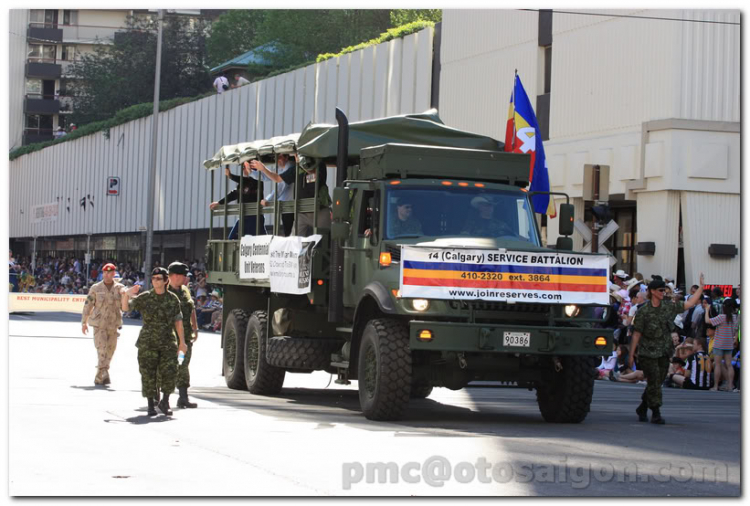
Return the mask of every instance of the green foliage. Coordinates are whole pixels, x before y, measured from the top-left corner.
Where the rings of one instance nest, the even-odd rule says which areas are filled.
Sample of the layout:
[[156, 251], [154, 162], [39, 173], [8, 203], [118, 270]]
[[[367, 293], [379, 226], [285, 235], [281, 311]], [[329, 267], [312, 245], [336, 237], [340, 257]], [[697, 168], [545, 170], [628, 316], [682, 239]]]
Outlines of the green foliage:
[[258, 45], [256, 41], [259, 29], [263, 22], [267, 11], [261, 10], [230, 10], [217, 18], [210, 27], [207, 45], [208, 65], [212, 68], [251, 50]]
[[380, 34], [377, 38], [352, 46], [344, 48], [338, 53], [331, 53], [319, 54], [315, 62], [320, 62], [362, 49], [366, 47], [383, 43], [397, 38], [401, 38], [429, 27], [434, 26], [434, 23], [430, 21], [420, 20], [395, 28], [389, 29], [385, 32]]
[[391, 24], [394, 27], [399, 27], [417, 21], [429, 21], [434, 24], [442, 21], [442, 9], [393, 9], [390, 14]]
[[302, 64], [314, 60], [318, 54], [338, 51], [342, 48], [376, 37], [390, 27], [390, 10], [356, 9], [337, 9], [291, 10], [284, 9], [268, 11], [258, 34], [257, 46], [274, 43], [269, 49], [260, 52], [271, 64], [270, 72]]
[[[73, 95], [73, 112], [70, 120], [79, 125], [105, 120], [113, 116], [119, 111], [133, 105], [153, 100], [153, 91], [157, 38], [155, 20], [150, 17], [143, 18], [130, 17], [127, 21], [127, 31], [119, 33], [113, 44], [96, 44], [93, 53], [83, 55], [72, 67], [73, 77], [66, 92]], [[206, 20], [192, 20], [179, 16], [165, 16], [163, 33], [160, 90], [160, 101], [180, 97], [189, 97], [211, 90], [211, 81], [206, 64]]]
[[[153, 102], [134, 105], [118, 111], [113, 117], [106, 120], [88, 123], [58, 139], [32, 144], [18, 148], [10, 152], [9, 159], [13, 160], [23, 155], [37, 151], [50, 146], [73, 140], [100, 132], [109, 140], [109, 130], [117, 126], [152, 115], [153, 111]], [[163, 112], [182, 105], [205, 98], [214, 94], [212, 91], [195, 97], [181, 97], [159, 102], [159, 111]]]

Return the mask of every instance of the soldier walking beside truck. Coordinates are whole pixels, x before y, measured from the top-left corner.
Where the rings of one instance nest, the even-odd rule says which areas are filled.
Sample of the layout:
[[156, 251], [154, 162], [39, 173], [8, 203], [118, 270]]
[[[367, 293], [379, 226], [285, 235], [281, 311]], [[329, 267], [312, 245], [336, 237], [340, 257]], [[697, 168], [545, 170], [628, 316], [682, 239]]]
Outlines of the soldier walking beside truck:
[[179, 298], [186, 346], [187, 350], [183, 362], [178, 365], [176, 384], [179, 394], [177, 405], [181, 408], [196, 408], [197, 404], [189, 401], [187, 391], [190, 385], [189, 365], [192, 355], [193, 344], [197, 339], [197, 319], [195, 311], [195, 304], [185, 283], [188, 267], [184, 263], [174, 262], [168, 266], [169, 285], [168, 291], [175, 294]]
[[82, 331], [85, 336], [88, 332], [89, 323], [94, 329], [94, 343], [98, 354], [97, 373], [94, 381], [94, 385], [110, 385], [109, 367], [117, 345], [118, 335], [123, 323], [120, 305], [120, 296], [126, 287], [114, 280], [116, 269], [115, 264], [109, 263], [102, 268], [103, 280], [92, 286], [86, 299], [82, 315]]
[[639, 309], [634, 324], [630, 355], [627, 363], [632, 370], [635, 355], [638, 351], [639, 365], [647, 381], [647, 385], [642, 396], [642, 403], [635, 409], [640, 422], [648, 422], [647, 413], [648, 408], [652, 411], [651, 423], [664, 425], [665, 421], [659, 412], [662, 402], [662, 385], [668, 373], [670, 360], [673, 353], [673, 347], [671, 335], [671, 325], [676, 316], [696, 305], [701, 299], [704, 283], [704, 277], [701, 273], [698, 290], [685, 302], [672, 302], [665, 298], [666, 284], [662, 279], [654, 279], [649, 283], [647, 292], [648, 302]]
[[[138, 310], [143, 316], [143, 325], [136, 343], [138, 350], [138, 359], [142, 382], [142, 394], [148, 401], [148, 416], [157, 415], [154, 399], [157, 395], [157, 376], [163, 396], [157, 407], [165, 414], [170, 416], [169, 395], [174, 391], [178, 365], [178, 349], [184, 353], [187, 352], [183, 330], [182, 314], [179, 298], [167, 290], [168, 274], [166, 269], [157, 266], [151, 273], [152, 289], [134, 298], [139, 288], [137, 285], [123, 293], [121, 301], [123, 310]], [[179, 339], [179, 347], [175, 339], [175, 330]]]

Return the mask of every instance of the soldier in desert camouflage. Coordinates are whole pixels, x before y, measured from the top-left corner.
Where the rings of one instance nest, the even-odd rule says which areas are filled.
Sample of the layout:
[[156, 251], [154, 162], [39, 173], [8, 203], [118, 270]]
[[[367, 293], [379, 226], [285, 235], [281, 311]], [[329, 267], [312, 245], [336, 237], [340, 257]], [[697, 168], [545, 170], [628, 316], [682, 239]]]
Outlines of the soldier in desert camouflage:
[[102, 269], [103, 280], [93, 285], [89, 291], [82, 314], [82, 333], [87, 336], [89, 324], [94, 328], [94, 342], [98, 356], [97, 373], [94, 381], [94, 385], [105, 385], [110, 384], [109, 367], [117, 345], [118, 335], [123, 323], [121, 309], [121, 295], [125, 286], [115, 281], [116, 268], [114, 264], [108, 263]]

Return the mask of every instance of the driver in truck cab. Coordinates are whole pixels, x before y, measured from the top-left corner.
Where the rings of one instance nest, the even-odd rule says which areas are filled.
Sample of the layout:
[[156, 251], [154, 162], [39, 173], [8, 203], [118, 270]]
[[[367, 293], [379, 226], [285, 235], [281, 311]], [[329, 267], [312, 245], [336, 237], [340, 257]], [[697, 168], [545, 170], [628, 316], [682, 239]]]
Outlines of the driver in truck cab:
[[413, 204], [403, 197], [398, 197], [396, 201], [396, 213], [390, 213], [388, 226], [390, 237], [396, 237], [408, 235], [414, 235], [421, 236], [423, 232], [421, 223], [413, 216]]

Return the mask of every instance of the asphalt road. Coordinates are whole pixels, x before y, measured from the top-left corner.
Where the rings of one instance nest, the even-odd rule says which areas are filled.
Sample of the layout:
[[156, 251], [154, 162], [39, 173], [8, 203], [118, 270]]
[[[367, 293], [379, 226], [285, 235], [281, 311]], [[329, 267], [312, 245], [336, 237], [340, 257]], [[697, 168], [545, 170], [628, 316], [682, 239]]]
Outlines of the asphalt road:
[[436, 388], [428, 399], [413, 402], [402, 422], [370, 422], [359, 413], [356, 385], [338, 386], [327, 373], [288, 374], [283, 392], [272, 399], [226, 388], [221, 372], [220, 335], [202, 332], [195, 345], [191, 374], [191, 396], [200, 406], [194, 410], [174, 410], [173, 417], [146, 417], [134, 345], [141, 322], [126, 321], [111, 368], [112, 384], [109, 388], [93, 387], [96, 357], [91, 336], [82, 336], [77, 314], [10, 315], [9, 332], [9, 491], [12, 496], [74, 495], [155, 496], [393, 495], [610, 496], [740, 496], [741, 414], [739, 394], [664, 390], [666, 426], [639, 423], [634, 412], [644, 386], [597, 381], [591, 412], [582, 425], [548, 424], [541, 419], [533, 392], [516, 388], [472, 387], [457, 392]]

